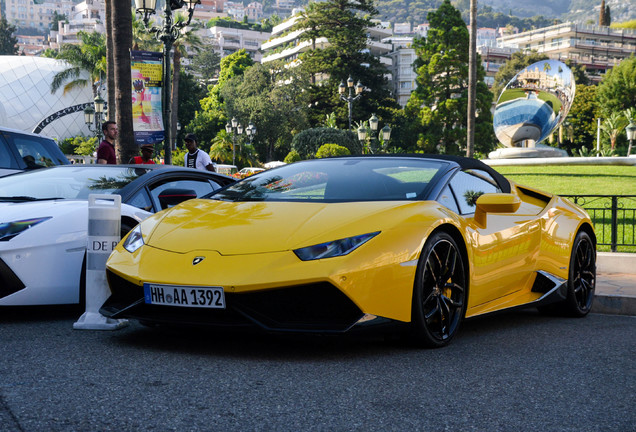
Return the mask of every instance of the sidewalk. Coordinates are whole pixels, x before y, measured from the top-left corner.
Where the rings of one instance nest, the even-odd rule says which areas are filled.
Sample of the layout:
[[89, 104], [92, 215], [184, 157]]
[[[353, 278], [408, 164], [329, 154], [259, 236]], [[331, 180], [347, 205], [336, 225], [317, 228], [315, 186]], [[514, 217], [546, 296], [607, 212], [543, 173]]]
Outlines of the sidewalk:
[[596, 313], [615, 314], [636, 316], [636, 254], [626, 253], [617, 253], [599, 252], [597, 255], [597, 270], [596, 293], [591, 312]]

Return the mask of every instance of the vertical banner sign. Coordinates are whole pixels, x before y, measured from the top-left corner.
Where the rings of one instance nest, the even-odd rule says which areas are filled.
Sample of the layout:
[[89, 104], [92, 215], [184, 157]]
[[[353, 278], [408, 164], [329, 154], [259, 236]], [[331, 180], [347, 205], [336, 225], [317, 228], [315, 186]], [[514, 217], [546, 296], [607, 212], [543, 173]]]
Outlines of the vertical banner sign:
[[162, 114], [162, 84], [163, 68], [162, 61], [163, 57], [162, 53], [143, 51], [131, 51], [132, 98], [133, 126], [135, 141], [138, 145], [147, 144], [153, 144], [164, 140], [164, 128]]

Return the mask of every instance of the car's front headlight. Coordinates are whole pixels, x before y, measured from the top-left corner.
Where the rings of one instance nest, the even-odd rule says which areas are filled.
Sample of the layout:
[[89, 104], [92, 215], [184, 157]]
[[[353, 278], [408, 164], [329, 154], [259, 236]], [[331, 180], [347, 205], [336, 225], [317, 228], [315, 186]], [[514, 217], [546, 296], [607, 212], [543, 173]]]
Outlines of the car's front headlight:
[[141, 230], [141, 225], [137, 225], [134, 229], [130, 231], [123, 244], [123, 246], [128, 252], [133, 253], [144, 245], [144, 242]]
[[23, 220], [1, 223], [0, 224], [0, 241], [7, 241], [11, 239], [30, 228], [34, 226], [51, 218], [52, 217], [42, 217], [38, 218], [28, 219]]
[[294, 252], [301, 260], [306, 261], [347, 255], [360, 246], [378, 234], [379, 232], [369, 233], [315, 245], [294, 250]]

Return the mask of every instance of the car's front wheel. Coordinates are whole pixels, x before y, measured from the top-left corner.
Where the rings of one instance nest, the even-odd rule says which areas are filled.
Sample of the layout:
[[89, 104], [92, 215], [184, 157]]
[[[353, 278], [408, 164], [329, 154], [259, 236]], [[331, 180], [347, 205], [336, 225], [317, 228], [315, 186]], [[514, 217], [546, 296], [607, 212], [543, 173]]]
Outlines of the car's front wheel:
[[411, 324], [414, 337], [417, 342], [428, 347], [441, 347], [447, 345], [457, 333], [465, 313], [467, 301], [467, 286], [464, 260], [455, 241], [448, 233], [440, 231], [432, 235], [426, 242], [419, 261], [414, 287]]

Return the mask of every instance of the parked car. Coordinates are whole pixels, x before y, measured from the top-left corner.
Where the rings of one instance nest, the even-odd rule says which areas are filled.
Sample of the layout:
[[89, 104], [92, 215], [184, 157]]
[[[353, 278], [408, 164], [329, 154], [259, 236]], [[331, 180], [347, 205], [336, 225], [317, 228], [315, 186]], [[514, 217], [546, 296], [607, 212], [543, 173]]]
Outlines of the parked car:
[[234, 178], [241, 179], [255, 174], [259, 172], [265, 171], [265, 169], [264, 168], [252, 167], [245, 167], [236, 173], [232, 175]]
[[0, 306], [83, 303], [84, 299], [84, 273], [88, 220], [88, 198], [90, 194], [118, 194], [122, 196], [121, 217], [122, 236], [142, 220], [156, 212], [170, 207], [186, 199], [203, 196], [233, 182], [232, 178], [218, 174], [189, 168], [155, 165], [65, 165], [20, 173], [0, 178]]
[[69, 160], [64, 155], [54, 140], [45, 136], [7, 128], [0, 126], [0, 177], [17, 172], [58, 165], [70, 164]]
[[238, 169], [235, 165], [221, 164], [217, 164], [215, 165], [216, 171], [216, 172], [226, 175], [231, 176], [237, 173]]
[[112, 294], [100, 311], [111, 318], [133, 318], [144, 322], [231, 326], [256, 326], [268, 331], [337, 333], [374, 324], [393, 324], [407, 328], [415, 341], [429, 347], [446, 346], [457, 333], [463, 319], [517, 307], [534, 307], [580, 317], [590, 312], [595, 286], [596, 237], [588, 214], [580, 207], [554, 194], [515, 184], [479, 160], [446, 156], [373, 155], [301, 161], [250, 176], [204, 199], [191, 200], [144, 220], [118, 245], [106, 263], [107, 277]]

